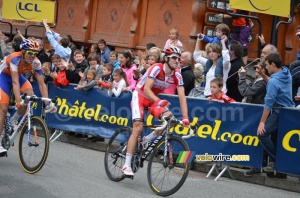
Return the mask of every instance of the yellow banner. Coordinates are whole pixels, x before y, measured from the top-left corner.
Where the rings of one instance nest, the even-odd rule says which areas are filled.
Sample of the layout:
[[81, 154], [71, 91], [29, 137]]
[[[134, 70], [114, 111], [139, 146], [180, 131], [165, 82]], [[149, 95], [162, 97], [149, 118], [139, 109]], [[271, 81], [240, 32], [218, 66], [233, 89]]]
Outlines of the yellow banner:
[[46, 18], [50, 24], [54, 22], [55, 10], [55, 3], [54, 1], [32, 0], [3, 0], [2, 13], [2, 17], [7, 19], [20, 20], [28, 21], [41, 22], [43, 18], [44, 19]]
[[263, 13], [278, 16], [286, 17], [290, 18], [290, 1], [292, 0], [230, 0], [230, 7], [233, 8], [250, 11], [252, 12]]

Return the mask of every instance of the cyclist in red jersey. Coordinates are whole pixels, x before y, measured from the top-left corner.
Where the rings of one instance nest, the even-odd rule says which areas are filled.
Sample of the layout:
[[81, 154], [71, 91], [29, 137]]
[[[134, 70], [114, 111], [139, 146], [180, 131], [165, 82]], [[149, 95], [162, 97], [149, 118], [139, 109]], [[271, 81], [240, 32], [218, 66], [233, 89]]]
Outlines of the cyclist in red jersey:
[[[167, 88], [174, 84], [176, 85], [182, 113], [182, 120], [185, 126], [189, 126], [188, 112], [186, 99], [184, 90], [182, 77], [179, 70], [177, 69], [180, 60], [181, 52], [178, 47], [173, 46], [169, 48], [164, 50], [165, 55], [163, 59], [164, 63], [158, 63], [151, 66], [146, 72], [143, 76], [138, 83], [132, 96], [131, 106], [132, 110], [133, 130], [128, 142], [126, 157], [126, 160], [122, 170], [125, 175], [133, 176], [134, 174], [131, 168], [131, 161], [134, 150], [138, 137], [141, 133], [143, 129], [144, 113], [142, 112], [147, 108], [151, 115], [158, 119], [163, 116], [167, 116], [172, 113], [166, 108], [171, 104], [166, 100], [161, 100], [157, 95]], [[157, 131], [153, 131], [152, 133], [145, 137], [145, 142], [150, 141], [159, 135]]]
[[[48, 91], [43, 78], [41, 66], [40, 62], [36, 56], [38, 52], [39, 47], [38, 43], [32, 40], [24, 39], [21, 44], [22, 51], [13, 53], [9, 55], [1, 62], [0, 69], [0, 135], [1, 137], [3, 126], [4, 120], [8, 109], [10, 98], [10, 92], [12, 87], [15, 96], [16, 102], [17, 111], [13, 117], [16, 120], [24, 113], [25, 109], [23, 104], [20, 104], [21, 101], [20, 96], [20, 92], [25, 93], [30, 96], [34, 94], [32, 87], [30, 83], [22, 74], [29, 72], [34, 72], [36, 78], [39, 85], [40, 92], [43, 97], [48, 97]], [[0, 142], [0, 155], [8, 151], [2, 147]], [[11, 123], [12, 125], [15, 123]]]

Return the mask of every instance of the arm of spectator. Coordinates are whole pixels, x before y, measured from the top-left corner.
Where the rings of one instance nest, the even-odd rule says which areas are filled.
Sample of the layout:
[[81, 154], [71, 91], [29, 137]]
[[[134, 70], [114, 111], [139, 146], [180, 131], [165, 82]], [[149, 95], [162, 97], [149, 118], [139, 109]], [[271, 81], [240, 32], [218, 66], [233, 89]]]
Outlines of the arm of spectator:
[[52, 34], [51, 30], [47, 23], [47, 19], [42, 19], [42, 22], [44, 26], [46, 32], [50, 32]]
[[100, 67], [97, 71], [96, 78], [95, 76], [96, 81], [100, 79], [101, 79], [101, 78], [103, 75], [103, 66], [98, 66]]
[[222, 49], [223, 65], [223, 69], [228, 70], [230, 69], [230, 58], [229, 51], [226, 46], [227, 36], [224, 36], [221, 41], [222, 45]]
[[200, 50], [200, 41], [204, 39], [203, 38], [201, 39], [200, 40], [199, 36], [198, 34], [197, 39], [194, 52], [193, 55], [193, 57], [196, 63], [201, 63], [199, 64], [205, 65], [207, 61], [207, 58], [202, 57], [202, 54]]
[[109, 83], [102, 81], [100, 82], [102, 83], [97, 84], [103, 87], [104, 88], [109, 89]]
[[129, 86], [128, 85], [127, 90], [131, 90], [130, 91], [135, 89], [136, 83], [136, 82], [133, 77], [134, 75], [133, 71], [137, 69], [136, 65], [134, 64], [130, 69], [130, 71], [128, 71], [127, 76], [128, 74], [127, 79]]
[[22, 39], [23, 40], [27, 39], [21, 34], [20, 30], [17, 30], [17, 33]]
[[90, 81], [90, 82], [85, 84], [84, 86], [84, 90], [87, 90], [92, 88], [96, 86], [97, 86], [97, 81], [95, 80], [94, 80]]
[[261, 44], [261, 49], [265, 47], [267, 44], [265, 41], [263, 34], [259, 35], [257, 34], [256, 36], [257, 40], [258, 38]]

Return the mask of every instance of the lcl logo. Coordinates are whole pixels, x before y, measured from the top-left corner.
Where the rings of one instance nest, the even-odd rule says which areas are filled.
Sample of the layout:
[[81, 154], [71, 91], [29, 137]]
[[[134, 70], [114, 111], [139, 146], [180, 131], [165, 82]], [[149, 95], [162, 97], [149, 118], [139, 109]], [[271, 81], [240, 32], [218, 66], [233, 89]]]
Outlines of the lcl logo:
[[39, 11], [38, 4], [34, 3], [28, 3], [20, 2], [18, 1], [16, 5], [16, 10], [20, 17], [21, 17], [27, 20], [33, 19], [37, 17], [36, 14], [37, 13], [42, 11], [40, 9]]

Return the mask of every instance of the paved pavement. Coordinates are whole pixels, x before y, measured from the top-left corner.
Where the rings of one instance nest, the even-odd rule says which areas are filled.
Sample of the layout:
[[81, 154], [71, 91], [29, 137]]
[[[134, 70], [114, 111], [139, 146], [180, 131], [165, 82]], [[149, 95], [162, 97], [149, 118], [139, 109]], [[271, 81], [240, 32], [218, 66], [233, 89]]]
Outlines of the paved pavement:
[[[113, 182], [109, 180], [105, 173], [103, 160], [104, 158], [104, 153], [99, 151], [102, 147], [103, 143], [93, 143], [84, 139], [65, 136], [65, 139], [72, 143], [79, 143], [93, 146], [98, 149], [92, 150], [76, 145], [57, 141], [51, 144], [48, 158], [44, 167], [37, 174], [31, 175], [26, 173], [22, 170], [18, 161], [18, 153], [16, 145], [9, 150], [9, 157], [0, 158], [0, 198], [72, 198], [79, 198], [86, 197], [90, 198], [99, 197], [110, 197], [114, 198], [127, 197], [134, 198], [147, 197], [157, 197], [150, 189], [147, 180], [146, 174], [147, 168], [145, 163], [145, 168], [140, 169], [136, 174], [134, 180], [126, 179], [120, 182]], [[300, 198], [300, 193], [277, 189], [222, 177], [219, 181], [215, 182], [212, 178], [206, 179], [205, 173], [192, 170], [182, 188], [176, 193], [170, 197], [178, 198], [187, 197], [216, 198], [233, 198], [231, 197], [244, 198], [262, 197], [279, 198], [285, 197], [292, 198]]]
[[[288, 176], [287, 179], [272, 178], [268, 177], [264, 174], [257, 175], [250, 177], [246, 177], [244, 176], [244, 172], [248, 170], [245, 169], [233, 168], [231, 168], [231, 172], [234, 177], [235, 180], [243, 181], [260, 185], [268, 186], [276, 188], [283, 189], [296, 192], [300, 192], [300, 180], [298, 177], [292, 176]], [[67, 142], [73, 144], [100, 151], [104, 151], [105, 149], [106, 143], [104, 142], [94, 142], [90, 141], [85, 138], [77, 138], [73, 136], [70, 136], [66, 134], [64, 134], [57, 140], [60, 141]], [[196, 162], [192, 165], [193, 170], [194, 170], [206, 173], [208, 173], [211, 167], [211, 164], [203, 164]], [[224, 176], [229, 178], [229, 173], [225, 172]], [[209, 178], [213, 179], [217, 176], [214, 174]]]

